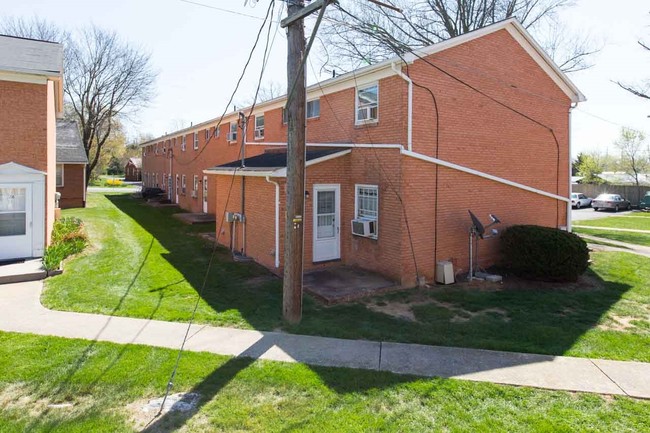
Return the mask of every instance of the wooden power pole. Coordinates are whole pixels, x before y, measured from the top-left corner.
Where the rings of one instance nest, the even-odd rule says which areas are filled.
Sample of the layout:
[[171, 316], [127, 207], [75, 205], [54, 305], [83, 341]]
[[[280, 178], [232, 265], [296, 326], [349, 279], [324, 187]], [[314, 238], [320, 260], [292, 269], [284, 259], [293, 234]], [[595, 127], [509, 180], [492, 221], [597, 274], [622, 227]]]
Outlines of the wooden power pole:
[[288, 50], [287, 70], [288, 80], [288, 97], [286, 109], [288, 114], [287, 153], [286, 209], [285, 218], [284, 270], [283, 291], [283, 319], [290, 323], [299, 323], [302, 316], [303, 251], [305, 184], [305, 167], [306, 151], [305, 136], [306, 108], [306, 77], [304, 64], [313, 40], [313, 34], [309, 46], [306, 46], [303, 21], [304, 17], [323, 7], [318, 22], [322, 19], [325, 6], [330, 0], [319, 0], [311, 2], [306, 8], [304, 0], [287, 0], [288, 6], [287, 18], [282, 21], [282, 26], [287, 28]]

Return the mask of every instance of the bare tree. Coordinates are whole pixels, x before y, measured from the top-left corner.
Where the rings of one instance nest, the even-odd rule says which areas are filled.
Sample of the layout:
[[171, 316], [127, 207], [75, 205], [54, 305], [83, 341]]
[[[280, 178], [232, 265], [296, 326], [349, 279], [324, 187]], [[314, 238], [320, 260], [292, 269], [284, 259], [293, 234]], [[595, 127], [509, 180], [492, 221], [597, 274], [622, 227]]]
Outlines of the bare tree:
[[367, 2], [357, 2], [342, 0], [330, 14], [322, 31], [323, 48], [328, 59], [344, 70], [355, 68], [364, 64], [370, 64], [423, 47], [478, 29], [507, 18], [516, 17], [527, 29], [533, 33], [563, 71], [570, 72], [588, 68], [587, 56], [599, 50], [592, 48], [588, 37], [571, 36], [557, 19], [557, 12], [571, 5], [571, 0], [382, 0], [402, 10], [399, 12]]
[[619, 165], [620, 169], [633, 178], [637, 187], [640, 188], [640, 178], [642, 174], [646, 174], [650, 168], [650, 149], [648, 145], [645, 141], [645, 136], [642, 132], [628, 128], [622, 128], [620, 138], [615, 142], [615, 146], [621, 151], [621, 157], [619, 161]]
[[[650, 99], [650, 79], [645, 79], [642, 83], [634, 85], [635, 84], [628, 84], [620, 82], [617, 82], [618, 85], [629, 92], [639, 97], [646, 99]], [[644, 49], [650, 52], [650, 46], [642, 41], [638, 41], [638, 44]]]
[[[261, 85], [257, 94], [257, 102], [263, 102], [275, 99], [285, 94], [286, 93], [285, 86], [277, 82], [273, 81], [270, 81]], [[255, 99], [255, 95], [251, 95], [251, 101]]]
[[87, 179], [91, 179], [91, 174], [100, 161], [104, 147], [119, 121], [126, 119], [138, 109], [146, 105], [152, 98], [156, 74], [152, 69], [149, 55], [121, 40], [115, 32], [108, 31], [92, 26], [79, 31], [73, 36], [54, 25], [36, 17], [30, 20], [20, 19], [7, 19], [0, 23], [0, 31], [12, 35], [60, 42], [64, 42], [64, 91], [66, 96], [67, 114], [78, 122], [85, 150], [89, 160], [87, 168]]

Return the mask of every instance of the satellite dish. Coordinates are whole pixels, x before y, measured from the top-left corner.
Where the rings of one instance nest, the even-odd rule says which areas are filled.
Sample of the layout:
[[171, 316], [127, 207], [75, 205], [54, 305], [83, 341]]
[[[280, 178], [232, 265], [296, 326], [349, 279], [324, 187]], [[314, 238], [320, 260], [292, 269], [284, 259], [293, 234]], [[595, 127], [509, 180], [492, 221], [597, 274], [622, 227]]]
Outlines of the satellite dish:
[[498, 219], [498, 217], [492, 214], [489, 214], [489, 216], [494, 224], [497, 224], [502, 222]]
[[485, 229], [483, 225], [477, 217], [469, 210], [468, 210], [470, 217], [478, 235], [482, 238], [485, 232]]

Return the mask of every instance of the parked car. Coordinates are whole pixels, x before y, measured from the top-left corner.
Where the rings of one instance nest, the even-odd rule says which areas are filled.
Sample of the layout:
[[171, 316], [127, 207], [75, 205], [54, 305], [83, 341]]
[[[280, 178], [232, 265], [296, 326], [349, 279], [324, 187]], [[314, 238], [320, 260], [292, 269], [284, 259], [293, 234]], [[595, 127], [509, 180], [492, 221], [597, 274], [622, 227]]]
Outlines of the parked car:
[[639, 204], [639, 209], [650, 209], [650, 192], [646, 192], [644, 197], [641, 200]]
[[600, 194], [599, 196], [592, 200], [592, 206], [595, 211], [607, 209], [612, 209], [616, 212], [623, 209], [627, 210], [631, 209], [631, 203], [618, 194]]
[[571, 193], [571, 201], [572, 207], [579, 209], [583, 207], [587, 207], [591, 206], [592, 201], [593, 200], [585, 195], [586, 194], [580, 193]]

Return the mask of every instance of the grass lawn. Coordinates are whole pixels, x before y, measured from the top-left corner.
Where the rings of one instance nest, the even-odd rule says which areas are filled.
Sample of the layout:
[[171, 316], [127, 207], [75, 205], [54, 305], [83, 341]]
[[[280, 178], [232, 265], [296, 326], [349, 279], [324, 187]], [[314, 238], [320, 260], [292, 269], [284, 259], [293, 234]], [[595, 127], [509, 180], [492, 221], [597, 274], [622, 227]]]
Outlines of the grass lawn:
[[[346, 305], [325, 308], [306, 295], [302, 323], [297, 326], [286, 326], [281, 319], [281, 283], [256, 264], [233, 263], [227, 251], [219, 250], [196, 316], [197, 323], [266, 330], [280, 329], [296, 333], [346, 338], [407, 342], [626, 360], [650, 361], [650, 259], [626, 253], [596, 253], [589, 280], [594, 286], [589, 289], [580, 288], [552, 289], [533, 285], [497, 290], [469, 290], [450, 285], [427, 290], [411, 290]], [[211, 248], [193, 232], [214, 230], [214, 226], [202, 227], [187, 226], [170, 217], [173, 209], [148, 207], [126, 195], [89, 194], [88, 209], [65, 210], [63, 215], [75, 215], [86, 221], [91, 246], [81, 255], [66, 263], [64, 275], [48, 279], [42, 301], [48, 308], [177, 321], [188, 321], [209, 259]]]
[[573, 231], [579, 234], [581, 233], [607, 239], [645, 246], [650, 246], [650, 233], [640, 233], [606, 230], [574, 227]]
[[638, 213], [645, 216], [637, 216], [636, 213], [634, 215], [618, 216], [604, 218], [595, 220], [575, 221], [576, 225], [596, 227], [621, 228], [627, 229], [646, 230], [650, 231], [650, 218], [644, 213]]
[[[237, 359], [203, 353], [184, 353], [172, 392], [194, 391], [202, 394], [199, 410], [185, 417], [164, 415], [149, 425], [145, 432], [198, 432], [231, 431], [280, 432], [444, 432], [493, 431], [524, 432], [638, 432], [650, 430], [650, 402], [621, 397], [550, 391], [444, 379], [423, 379], [386, 373]], [[139, 409], [151, 399], [162, 396], [176, 357], [176, 351], [154, 348], [0, 332], [0, 432], [130, 432], [138, 430], [153, 418], [153, 414], [143, 415]]]

